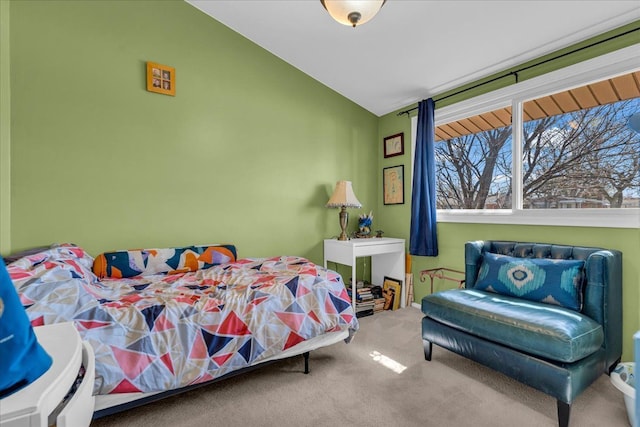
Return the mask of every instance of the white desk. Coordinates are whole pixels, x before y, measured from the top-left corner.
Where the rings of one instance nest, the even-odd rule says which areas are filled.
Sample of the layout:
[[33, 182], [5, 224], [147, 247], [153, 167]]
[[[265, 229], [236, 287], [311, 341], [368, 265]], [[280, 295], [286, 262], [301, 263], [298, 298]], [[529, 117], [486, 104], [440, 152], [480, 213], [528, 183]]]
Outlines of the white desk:
[[[356, 284], [356, 258], [370, 256], [372, 260], [371, 265], [372, 283], [381, 286], [385, 276], [398, 280], [402, 282], [401, 293], [401, 307], [405, 307], [406, 303], [405, 272], [405, 240], [393, 238], [367, 238], [342, 241], [331, 239], [324, 240], [324, 267], [327, 268], [327, 262], [334, 262], [352, 267], [352, 281]], [[352, 292], [352, 304], [355, 308], [356, 292]]]

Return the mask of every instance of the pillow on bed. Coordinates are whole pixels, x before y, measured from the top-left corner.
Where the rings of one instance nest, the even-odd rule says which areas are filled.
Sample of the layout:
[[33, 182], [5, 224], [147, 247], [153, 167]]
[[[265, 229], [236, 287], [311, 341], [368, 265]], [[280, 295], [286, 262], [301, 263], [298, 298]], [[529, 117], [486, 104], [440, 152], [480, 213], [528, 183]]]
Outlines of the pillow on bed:
[[524, 258], [512, 257], [485, 252], [474, 289], [483, 290], [539, 302], [557, 305], [580, 312], [582, 306], [582, 293], [584, 270], [584, 261], [578, 260]]
[[80, 247], [69, 243], [51, 245], [48, 249], [40, 251], [32, 251], [24, 252], [22, 257], [17, 259], [8, 265], [9, 270], [12, 280], [16, 281], [28, 278], [34, 279], [39, 278], [46, 282], [61, 280], [65, 280], [68, 278], [83, 278], [88, 284], [97, 280], [92, 270], [94, 259]]
[[32, 255], [48, 250], [52, 246], [48, 245], [46, 246], [40, 246], [27, 249], [7, 255], [8, 256], [3, 256], [4, 261], [7, 265], [20, 259], [24, 257]]
[[209, 268], [216, 265], [236, 261], [236, 249], [234, 245], [212, 245], [210, 246], [195, 246], [172, 248], [146, 249], [106, 252], [99, 255], [95, 258], [93, 265], [93, 272], [99, 277], [126, 278], [141, 275], [149, 275], [165, 273], [179, 273]]

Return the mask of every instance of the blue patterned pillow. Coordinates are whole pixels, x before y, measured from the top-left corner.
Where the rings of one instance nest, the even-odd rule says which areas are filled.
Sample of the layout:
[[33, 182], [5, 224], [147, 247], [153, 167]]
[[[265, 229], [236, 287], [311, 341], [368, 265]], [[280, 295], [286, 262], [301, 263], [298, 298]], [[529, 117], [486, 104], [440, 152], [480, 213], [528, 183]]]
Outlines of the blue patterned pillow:
[[236, 249], [234, 245], [210, 245], [206, 246], [195, 246], [171, 248], [144, 249], [126, 250], [102, 253], [96, 257], [93, 263], [93, 273], [100, 278], [110, 277], [115, 278], [122, 278], [167, 273], [182, 273], [204, 269], [217, 265], [236, 261]]
[[544, 303], [553, 304], [577, 311], [582, 309], [582, 294], [584, 270], [584, 261], [578, 260], [524, 258], [512, 257], [486, 252], [484, 256], [474, 289], [482, 290]]

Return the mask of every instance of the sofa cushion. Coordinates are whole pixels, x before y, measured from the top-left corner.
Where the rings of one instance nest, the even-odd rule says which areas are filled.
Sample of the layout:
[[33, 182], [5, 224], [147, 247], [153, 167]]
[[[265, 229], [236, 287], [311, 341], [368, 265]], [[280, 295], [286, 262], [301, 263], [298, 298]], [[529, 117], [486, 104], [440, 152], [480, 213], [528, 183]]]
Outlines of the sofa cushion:
[[553, 304], [578, 311], [582, 309], [582, 297], [584, 270], [584, 261], [578, 260], [523, 258], [513, 257], [485, 252], [474, 288], [477, 289], [549, 304]]
[[236, 261], [236, 250], [234, 245], [211, 245], [209, 246], [195, 246], [171, 248], [128, 250], [101, 253], [96, 257], [93, 266], [93, 272], [100, 278], [110, 277], [121, 278], [167, 273], [181, 273], [209, 268], [224, 263]]
[[603, 343], [604, 335], [601, 325], [584, 315], [568, 309], [472, 289], [455, 289], [428, 295], [422, 299], [422, 310], [425, 315], [434, 320], [476, 336], [534, 355], [555, 361], [571, 363], [580, 360], [598, 350]]

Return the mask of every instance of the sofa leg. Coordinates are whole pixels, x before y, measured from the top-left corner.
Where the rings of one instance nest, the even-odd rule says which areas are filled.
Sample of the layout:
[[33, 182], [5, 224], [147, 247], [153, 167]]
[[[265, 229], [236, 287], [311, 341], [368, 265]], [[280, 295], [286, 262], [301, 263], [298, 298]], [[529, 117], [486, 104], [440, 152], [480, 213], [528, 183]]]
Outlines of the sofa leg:
[[621, 358], [619, 358], [610, 366], [609, 366], [608, 370], [607, 375], [610, 375], [617, 366], [621, 361]]
[[559, 400], [557, 400], [557, 404], [558, 422], [559, 427], [568, 427], [569, 425], [570, 412], [571, 408], [571, 404], [566, 403]]
[[423, 339], [423, 343], [425, 360], [430, 361], [431, 361], [432, 347], [432, 343], [429, 341]]

